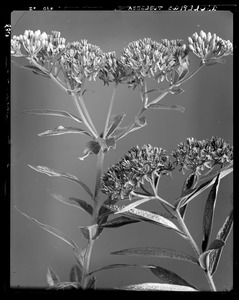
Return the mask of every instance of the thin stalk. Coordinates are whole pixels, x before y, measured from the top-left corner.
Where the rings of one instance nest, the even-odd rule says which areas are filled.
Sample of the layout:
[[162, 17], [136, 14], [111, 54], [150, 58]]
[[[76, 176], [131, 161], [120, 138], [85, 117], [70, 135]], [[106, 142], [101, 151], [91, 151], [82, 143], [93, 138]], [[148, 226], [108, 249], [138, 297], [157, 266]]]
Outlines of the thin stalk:
[[[181, 229], [185, 235], [186, 235], [189, 242], [191, 246], [195, 252], [198, 258], [200, 255], [200, 251], [196, 243], [190, 233], [187, 227], [178, 210], [176, 210], [175, 213], [175, 215], [180, 225]], [[209, 286], [212, 291], [216, 291], [216, 288], [212, 277], [209, 271], [206, 270], [205, 273], [206, 278], [208, 282]]]
[[77, 110], [85, 125], [89, 130], [94, 137], [97, 138], [98, 138], [98, 136], [92, 128], [88, 122], [86, 118], [84, 112], [83, 114], [82, 108], [78, 100], [77, 94], [75, 93], [72, 94], [73, 100], [73, 102]]
[[[99, 195], [101, 179], [102, 171], [103, 171], [104, 155], [103, 151], [100, 150], [100, 151], [97, 156], [97, 165], [96, 180], [94, 198], [94, 204], [91, 225], [93, 225], [97, 223], [98, 212], [100, 204], [99, 201]], [[84, 258], [82, 281], [83, 288], [86, 288], [88, 281], [89, 269], [91, 256], [94, 243], [95, 240], [90, 237], [88, 241]]]
[[174, 86], [178, 86], [182, 84], [183, 83], [184, 83], [193, 77], [205, 64], [201, 61], [200, 65], [187, 77], [183, 80], [181, 81], [177, 84]]
[[115, 84], [112, 95], [108, 111], [106, 120], [105, 125], [103, 136], [104, 140], [105, 139], [109, 123], [111, 112], [112, 112], [113, 104], [115, 97], [116, 89], [118, 84], [116, 82]]

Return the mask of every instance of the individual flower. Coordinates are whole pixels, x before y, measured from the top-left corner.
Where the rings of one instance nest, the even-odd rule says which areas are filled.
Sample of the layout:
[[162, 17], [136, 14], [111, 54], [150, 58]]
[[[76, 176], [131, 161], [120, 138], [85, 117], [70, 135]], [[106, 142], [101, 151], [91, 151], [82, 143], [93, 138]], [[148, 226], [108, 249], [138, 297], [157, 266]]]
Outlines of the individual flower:
[[97, 46], [88, 43], [87, 40], [81, 40], [80, 42], [76, 42], [68, 43], [64, 53], [61, 58], [61, 63], [62, 69], [66, 72], [67, 76], [77, 83], [81, 83], [84, 78], [92, 79], [96, 80], [96, 78], [104, 64], [105, 60], [104, 59], [104, 54], [102, 50]]
[[173, 70], [173, 68], [181, 63], [181, 59], [187, 56], [188, 50], [185, 44], [183, 44], [182, 40], [171, 40], [163, 39], [161, 43], [154, 41], [150, 38], [145, 38], [142, 40], [140, 40], [129, 43], [127, 47], [125, 47], [120, 60], [121, 60], [122, 64], [131, 68], [133, 72], [136, 79], [140, 82], [138, 78], [147, 77], [145, 76], [152, 77], [159, 82], [164, 80], [169, 73]]
[[101, 189], [103, 193], [110, 195], [111, 199], [127, 196], [136, 189], [139, 185], [144, 183], [144, 179], [152, 180], [152, 174], [160, 175], [167, 174], [174, 169], [174, 165], [169, 161], [166, 150], [161, 148], [153, 147], [149, 145], [144, 145], [141, 149], [137, 146], [130, 149], [128, 153], [117, 163], [109, 168], [107, 172], [102, 175], [101, 185]]
[[206, 60], [210, 58], [217, 59], [218, 59], [224, 56], [231, 55], [233, 54], [233, 44], [228, 40], [224, 40], [218, 36], [214, 33], [213, 36], [209, 31], [207, 34], [203, 31], [201, 30], [199, 34], [195, 32], [192, 36], [193, 37], [188, 37], [189, 46], [188, 44], [188, 46], [191, 51], [200, 58], [204, 60]]
[[193, 138], [187, 138], [185, 143], [180, 143], [177, 147], [171, 154], [176, 158], [176, 163], [180, 166], [183, 173], [184, 173], [184, 170], [191, 170], [199, 175], [200, 175], [200, 171], [204, 171], [205, 167], [210, 169], [216, 164], [223, 164], [227, 162], [231, 162], [233, 159], [233, 148], [221, 138], [216, 137], [212, 137], [209, 141], [209, 139], [199, 141]]

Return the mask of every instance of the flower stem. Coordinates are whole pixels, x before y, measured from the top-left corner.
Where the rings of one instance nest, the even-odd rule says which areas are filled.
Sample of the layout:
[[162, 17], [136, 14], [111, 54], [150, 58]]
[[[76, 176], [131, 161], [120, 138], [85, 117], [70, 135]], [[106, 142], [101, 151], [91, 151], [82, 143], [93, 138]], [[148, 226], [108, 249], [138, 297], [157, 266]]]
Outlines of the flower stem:
[[201, 61], [200, 65], [187, 77], [183, 80], [178, 82], [178, 83], [174, 85], [177, 86], [178, 86], [184, 83], [193, 77], [205, 64]]
[[104, 140], [105, 139], [109, 123], [110, 117], [112, 110], [113, 104], [115, 97], [116, 89], [118, 84], [116, 82], [115, 84], [112, 95], [108, 111], [106, 120], [105, 125], [103, 136]]
[[217, 291], [216, 287], [213, 280], [212, 276], [209, 271], [206, 271], [205, 269], [205, 273], [210, 289], [213, 291]]
[[[98, 212], [100, 206], [99, 197], [100, 185], [101, 181], [101, 177], [103, 169], [104, 157], [104, 153], [101, 149], [97, 156], [97, 163], [96, 182], [95, 187], [94, 202], [93, 213], [91, 223], [91, 225], [97, 224]], [[90, 236], [88, 242], [84, 258], [83, 270], [82, 279], [82, 283], [83, 289], [87, 287], [89, 271], [90, 261], [93, 247], [94, 243], [95, 240]]]

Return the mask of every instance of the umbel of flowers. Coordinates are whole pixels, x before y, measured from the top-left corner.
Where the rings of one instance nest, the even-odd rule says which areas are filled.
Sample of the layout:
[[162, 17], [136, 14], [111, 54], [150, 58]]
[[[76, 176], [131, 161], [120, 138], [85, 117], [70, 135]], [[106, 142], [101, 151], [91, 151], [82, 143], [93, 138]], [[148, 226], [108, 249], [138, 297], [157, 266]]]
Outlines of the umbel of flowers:
[[102, 181], [101, 188], [102, 192], [109, 195], [112, 199], [120, 197], [123, 199], [125, 195], [126, 197], [132, 192], [139, 186], [144, 183], [144, 179], [148, 180], [152, 180], [152, 175], [155, 174], [158, 176], [160, 175], [167, 174], [174, 169], [175, 166], [171, 163], [167, 155], [167, 151], [161, 148], [153, 147], [149, 145], [144, 145], [141, 149], [137, 146], [131, 148], [125, 156], [117, 163], [109, 168], [109, 170], [101, 177]]

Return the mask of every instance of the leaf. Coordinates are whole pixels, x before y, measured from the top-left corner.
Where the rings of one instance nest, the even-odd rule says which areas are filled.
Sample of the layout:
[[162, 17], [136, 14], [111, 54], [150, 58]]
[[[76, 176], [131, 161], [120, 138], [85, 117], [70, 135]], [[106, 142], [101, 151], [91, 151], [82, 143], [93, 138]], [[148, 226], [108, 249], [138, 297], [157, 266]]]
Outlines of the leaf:
[[203, 231], [202, 248], [203, 253], [207, 248], [210, 237], [213, 221], [214, 213], [216, 202], [218, 191], [220, 181], [219, 176], [220, 178], [220, 174], [218, 174], [216, 178], [216, 180], [211, 189], [206, 202], [204, 211], [203, 222]]
[[131, 248], [118, 251], [111, 252], [111, 254], [116, 255], [138, 256], [157, 257], [168, 258], [182, 260], [198, 264], [198, 260], [192, 256], [180, 251], [177, 251], [172, 249], [153, 247], [139, 247], [137, 248]]
[[114, 133], [114, 132], [118, 127], [121, 123], [123, 119], [123, 118], [127, 115], [123, 113], [115, 116], [112, 116], [112, 121], [107, 132], [106, 137], [108, 137]]
[[196, 288], [194, 286], [189, 283], [184, 279], [175, 273], [171, 271], [158, 266], [154, 266], [154, 268], [152, 268], [149, 270], [161, 280], [164, 282], [171, 284], [177, 285], [188, 286], [192, 288]]
[[58, 194], [51, 194], [52, 197], [61, 202], [65, 204], [79, 208], [85, 211], [91, 215], [93, 214], [93, 210], [92, 206], [88, 204], [88, 203], [83, 200], [76, 198], [70, 197], [72, 198], [66, 199]]
[[[225, 243], [229, 235], [233, 225], [233, 210], [232, 210], [226, 219], [223, 225], [219, 231], [217, 235], [216, 239], [222, 240]], [[217, 267], [220, 260], [221, 253], [223, 249], [223, 246], [222, 248], [215, 250], [213, 250], [211, 254], [211, 258], [209, 266], [209, 270], [212, 276], [216, 271]]]
[[81, 231], [87, 240], [94, 240], [97, 232], [98, 226], [98, 224], [94, 224], [92, 225], [83, 227], [79, 227]]
[[117, 268], [130, 268], [134, 267], [145, 268], [149, 268], [152, 266], [144, 265], [128, 264], [110, 264], [112, 265], [108, 265], [92, 271], [88, 274], [90, 275], [99, 271], [112, 269]]
[[46, 73], [42, 71], [42, 70], [35, 66], [29, 65], [24, 65], [26, 66], [21, 67], [25, 69], [31, 70], [34, 74], [39, 75], [50, 78], [50, 76]]
[[90, 196], [93, 200], [93, 195], [88, 186], [81, 181], [75, 176], [68, 173], [60, 172], [57, 171], [44, 166], [38, 166], [34, 167], [31, 165], [27, 165], [31, 168], [36, 171], [47, 175], [51, 177], [60, 177], [65, 178], [69, 180], [73, 181], [81, 185]]
[[116, 140], [121, 137], [123, 137], [124, 133], [128, 130], [128, 126], [124, 126], [126, 127], [118, 127], [111, 136]]
[[221, 240], [216, 239], [211, 245], [208, 250], [202, 253], [199, 257], [199, 262], [201, 267], [206, 270], [209, 270], [211, 262], [211, 257], [213, 250], [216, 250], [221, 248], [226, 244]]
[[174, 110], [177, 110], [183, 113], [185, 110], [185, 108], [181, 106], [177, 105], [167, 106], [169, 105], [164, 105], [156, 103], [151, 103], [153, 104], [149, 104], [147, 107], [147, 109], [157, 110], [158, 109]]
[[77, 282], [59, 282], [48, 288], [49, 289], [56, 289], [58, 290], [63, 289], [61, 290], [74, 288], [77, 289], [81, 289], [81, 285]]
[[48, 267], [47, 272], [46, 279], [47, 277], [47, 282], [49, 286], [50, 287], [59, 282], [60, 282], [60, 280], [58, 276], [55, 272], [51, 267]]
[[89, 204], [83, 200], [77, 198], [71, 197], [70, 196], [69, 200], [78, 204], [78, 207], [82, 208], [85, 211], [91, 215], [93, 215], [93, 207]]
[[114, 138], [112, 137], [113, 138], [109, 138], [105, 140], [106, 146], [107, 146], [107, 150], [111, 148], [116, 149], [116, 143]]
[[[181, 196], [182, 197], [186, 195], [188, 191], [189, 190], [193, 188], [198, 178], [198, 177], [195, 173], [191, 173], [185, 180], [183, 186]], [[186, 212], [187, 205], [183, 205], [185, 206], [182, 206], [179, 210], [181, 216], [183, 219]]]
[[188, 67], [186, 67], [180, 66], [178, 69], [180, 75], [178, 79], [178, 83], [179, 82], [187, 75], [189, 71]]
[[140, 222], [139, 220], [135, 220], [129, 217], [123, 216], [119, 216], [121, 217], [116, 218], [105, 223], [100, 225], [101, 227], [108, 228], [116, 228], [126, 225], [134, 223]]
[[225, 64], [226, 62], [226, 60], [224, 59], [219, 59], [213, 58], [209, 60], [206, 60], [204, 64], [207, 66], [211, 66], [217, 64]]
[[78, 265], [74, 265], [71, 269], [70, 274], [70, 281], [73, 282], [77, 282], [81, 283], [82, 277], [82, 267], [81, 269]]
[[131, 216], [136, 215], [142, 217], [145, 219], [158, 224], [169, 229], [173, 229], [174, 230], [178, 233], [185, 237], [185, 236], [178, 228], [174, 223], [162, 216], [146, 211], [134, 208], [130, 210]]
[[84, 134], [88, 136], [93, 137], [88, 132], [82, 129], [73, 127], [65, 127], [60, 125], [60, 126], [57, 127], [53, 129], [48, 130], [37, 135], [41, 137], [44, 136], [56, 136], [71, 133]]
[[126, 290], [147, 291], [197, 291], [197, 290], [191, 287], [180, 285], [167, 284], [157, 283], [143, 283], [139, 284], [136, 284], [130, 285], [123, 287], [117, 288], [115, 289]]
[[30, 220], [35, 223], [40, 227], [45, 230], [54, 235], [68, 244], [72, 247], [74, 251], [78, 251], [79, 249], [75, 242], [69, 237], [65, 234], [59, 230], [49, 225], [45, 224], [42, 223], [24, 213], [17, 208], [16, 208], [19, 212]]
[[179, 76], [179, 72], [175, 69], [173, 69], [172, 76], [173, 77], [172, 84], [174, 85], [178, 82]]
[[179, 88], [175, 88], [177, 87], [170, 89], [169, 92], [174, 95], [179, 95], [183, 93], [185, 91], [183, 89]]
[[131, 210], [131, 209], [136, 207], [143, 203], [147, 202], [153, 199], [151, 198], [147, 197], [149, 198], [144, 198], [136, 201], [128, 205], [123, 207], [123, 208], [116, 212], [114, 213], [117, 214], [122, 213], [127, 211]]
[[64, 111], [57, 110], [45, 109], [34, 109], [36, 110], [24, 111], [24, 113], [25, 113], [33, 115], [41, 115], [58, 116], [70, 118], [74, 120], [79, 123], [82, 123], [82, 120], [74, 115], [68, 112]]
[[91, 276], [93, 277], [89, 278], [86, 288], [87, 289], [95, 289], [96, 285], [96, 280], [95, 276]]
[[91, 141], [87, 142], [87, 143], [83, 152], [84, 155], [81, 157], [78, 158], [81, 160], [83, 160], [91, 154], [98, 154], [101, 148], [100, 144], [96, 141]]

